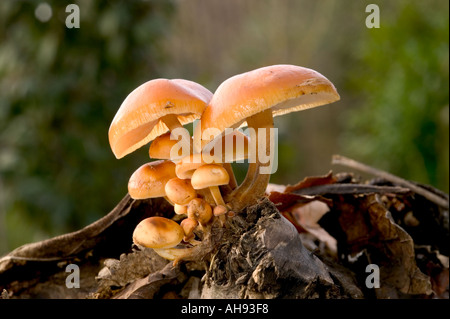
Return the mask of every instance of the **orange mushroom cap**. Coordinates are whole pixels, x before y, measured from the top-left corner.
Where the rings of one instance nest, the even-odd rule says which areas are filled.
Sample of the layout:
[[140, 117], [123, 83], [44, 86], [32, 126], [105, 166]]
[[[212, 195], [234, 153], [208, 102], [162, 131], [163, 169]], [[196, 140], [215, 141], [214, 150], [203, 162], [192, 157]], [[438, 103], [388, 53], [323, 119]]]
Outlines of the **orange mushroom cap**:
[[114, 154], [117, 158], [121, 158], [130, 153], [168, 131], [168, 127], [160, 119], [166, 115], [175, 114], [182, 125], [188, 124], [199, 118], [207, 104], [212, 97], [212, 93], [208, 89], [197, 83], [192, 81], [181, 79], [154, 79], [143, 84], [138, 87], [129, 94], [123, 102], [116, 114], [110, 126], [108, 134], [111, 148]]
[[181, 205], [186, 205], [193, 199], [198, 195], [192, 186], [189, 180], [185, 179], [181, 179], [177, 177], [171, 179], [166, 183], [165, 188], [166, 195], [170, 201], [176, 204]]
[[214, 156], [208, 157], [207, 160], [212, 162], [206, 162], [205, 159], [204, 154], [200, 153], [195, 153], [197, 154], [192, 154], [183, 158], [177, 163], [175, 168], [177, 177], [181, 179], [190, 179], [195, 171], [200, 167], [207, 164], [214, 163], [220, 163], [221, 161], [220, 159]]
[[[236, 75], [224, 81], [217, 89], [213, 97], [203, 113], [200, 124], [196, 126], [194, 133], [200, 137], [207, 128], [215, 128], [218, 132], [222, 132], [227, 128], [235, 128], [246, 125], [246, 118], [271, 108], [273, 117], [291, 112], [298, 111], [334, 102], [340, 99], [339, 95], [331, 82], [321, 74], [311, 69], [293, 65], [272, 65]], [[202, 148], [214, 138], [200, 141]]]
[[225, 169], [221, 166], [216, 164], [207, 164], [200, 167], [194, 172], [192, 176], [191, 183], [194, 189], [202, 189], [215, 186], [225, 185], [229, 183], [229, 175]]
[[133, 199], [142, 199], [160, 197], [166, 196], [165, 191], [165, 184], [172, 178], [176, 177], [175, 170], [175, 165], [173, 162], [165, 160], [160, 160], [144, 164], [139, 167], [131, 176], [128, 183], [128, 192]]
[[136, 227], [133, 233], [133, 243], [150, 248], [169, 248], [178, 245], [182, 240], [184, 236], [184, 231], [182, 227], [174, 221], [163, 217], [155, 216], [142, 220]]

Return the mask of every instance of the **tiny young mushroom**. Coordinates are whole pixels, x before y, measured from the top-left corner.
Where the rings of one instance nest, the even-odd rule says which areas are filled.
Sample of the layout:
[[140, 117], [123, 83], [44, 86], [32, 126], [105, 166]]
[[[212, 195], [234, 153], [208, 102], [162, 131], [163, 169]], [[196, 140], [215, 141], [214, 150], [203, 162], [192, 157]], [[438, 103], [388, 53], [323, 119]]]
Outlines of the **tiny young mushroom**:
[[222, 205], [218, 205], [213, 208], [213, 215], [218, 218], [222, 225], [224, 225], [228, 211], [228, 208]]
[[213, 215], [217, 217], [217, 216], [221, 216], [225, 215], [228, 211], [228, 210], [225, 206], [221, 205], [218, 205], [214, 207], [213, 211]]
[[160, 197], [164, 197], [170, 204], [174, 204], [171, 200], [166, 197], [165, 185], [170, 179], [176, 178], [175, 169], [175, 165], [173, 162], [166, 160], [158, 160], [160, 161], [155, 161], [141, 165], [131, 176], [128, 183], [128, 191], [131, 198], [136, 199], [143, 199]]
[[171, 260], [178, 260], [191, 254], [192, 250], [189, 248], [176, 248], [177, 245], [181, 243], [185, 234], [183, 229], [179, 224], [172, 220], [162, 217], [154, 216], [143, 219], [134, 230], [132, 237], [135, 244], [138, 245], [153, 249], [157, 254], [166, 259]]
[[192, 174], [191, 183], [194, 189], [202, 189], [209, 188], [211, 194], [214, 199], [216, 205], [226, 206], [219, 188], [219, 186], [223, 185], [227, 185], [229, 182], [229, 176], [226, 170], [221, 165], [213, 164], [206, 164], [195, 170], [196, 171]]
[[192, 200], [189, 203], [187, 210], [187, 214], [189, 219], [196, 220], [203, 227], [205, 227], [209, 222], [212, 219], [213, 215], [211, 206], [203, 199], [200, 198], [196, 198]]
[[183, 240], [187, 242], [189, 242], [193, 240], [194, 238], [194, 231], [197, 226], [198, 226], [199, 222], [195, 219], [189, 218], [190, 217], [183, 219], [180, 224], [180, 225], [183, 229], [185, 236], [184, 234]]
[[[200, 124], [195, 128], [194, 135], [203, 137], [202, 133], [207, 129], [214, 128], [218, 134], [222, 134], [226, 128], [236, 128], [247, 124], [250, 132], [250, 140], [253, 145], [252, 149], [256, 150], [254, 157], [250, 163], [245, 179], [227, 198], [227, 203], [237, 212], [245, 207], [256, 203], [259, 198], [263, 197], [270, 178], [270, 173], [260, 173], [260, 169], [267, 167], [261, 161], [259, 148], [263, 147], [261, 154], [272, 156], [271, 147], [271, 128], [273, 128], [273, 117], [334, 102], [340, 99], [339, 95], [331, 82], [321, 74], [311, 69], [293, 65], [272, 65], [236, 75], [224, 81], [217, 89], [213, 97], [203, 113]], [[265, 133], [265, 145], [258, 145], [259, 136]], [[212, 138], [200, 141], [203, 147], [214, 138]]]
[[[122, 103], [110, 126], [108, 135], [111, 148], [116, 158], [121, 158], [152, 141], [157, 137], [169, 131], [173, 131], [200, 118], [207, 104], [212, 97], [212, 93], [200, 84], [192, 81], [181, 79], [155, 79], [144, 83], [131, 92]], [[180, 146], [183, 150], [190, 151], [190, 140], [188, 146], [182, 137]]]

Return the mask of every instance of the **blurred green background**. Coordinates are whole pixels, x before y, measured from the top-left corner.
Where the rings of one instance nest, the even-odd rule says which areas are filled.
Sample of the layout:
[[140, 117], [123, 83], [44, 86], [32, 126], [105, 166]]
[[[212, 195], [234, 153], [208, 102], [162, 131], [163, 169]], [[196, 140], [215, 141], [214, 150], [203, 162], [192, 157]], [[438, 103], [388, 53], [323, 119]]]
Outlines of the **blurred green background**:
[[[284, 63], [300, 65], [317, 70], [333, 81], [341, 96], [341, 102], [275, 118], [275, 124], [279, 129], [279, 167], [270, 182], [289, 185], [309, 176], [346, 169], [330, 165], [332, 154], [341, 154], [408, 179], [431, 185], [449, 192], [449, 4], [447, 0], [391, 0], [387, 1], [287, 0], [81, 1], [46, 1], [51, 9], [50, 17], [42, 1], [0, 1], [0, 255], [23, 244], [79, 229], [107, 214], [126, 193], [129, 176], [142, 164], [148, 161], [148, 148], [144, 147], [120, 160], [116, 160], [109, 147], [107, 133], [111, 121], [123, 100], [135, 87], [153, 78], [183, 78], [199, 82], [213, 92], [222, 81], [233, 75], [266, 65]], [[76, 3], [80, 9], [80, 28], [66, 29], [66, 5]], [[380, 9], [380, 28], [366, 28], [366, 5], [376, 3]], [[238, 179], [245, 175], [245, 167], [235, 165]]]

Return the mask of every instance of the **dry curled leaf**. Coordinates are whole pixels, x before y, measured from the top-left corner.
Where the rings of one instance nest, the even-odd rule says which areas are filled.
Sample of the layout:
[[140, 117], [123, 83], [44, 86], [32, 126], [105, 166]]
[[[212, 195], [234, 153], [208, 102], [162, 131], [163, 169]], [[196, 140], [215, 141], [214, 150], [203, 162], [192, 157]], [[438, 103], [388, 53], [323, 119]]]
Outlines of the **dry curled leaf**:
[[289, 193], [295, 192], [296, 191], [300, 189], [306, 188], [323, 185], [332, 184], [336, 183], [336, 179], [333, 175], [331, 170], [328, 174], [321, 176], [311, 177], [307, 177], [298, 183], [292, 186], [291, 185], [287, 186], [284, 192]]
[[380, 288], [375, 291], [378, 298], [397, 298], [403, 294], [412, 295], [429, 295], [431, 291], [431, 285], [429, 277], [422, 273], [416, 265], [414, 243], [410, 235], [393, 220], [389, 211], [385, 208], [378, 195], [359, 196], [352, 199], [347, 197], [334, 201], [334, 208], [327, 216], [327, 218], [334, 217], [326, 221], [324, 226], [338, 241], [340, 253], [349, 256], [365, 255], [370, 262], [377, 265], [380, 270]]

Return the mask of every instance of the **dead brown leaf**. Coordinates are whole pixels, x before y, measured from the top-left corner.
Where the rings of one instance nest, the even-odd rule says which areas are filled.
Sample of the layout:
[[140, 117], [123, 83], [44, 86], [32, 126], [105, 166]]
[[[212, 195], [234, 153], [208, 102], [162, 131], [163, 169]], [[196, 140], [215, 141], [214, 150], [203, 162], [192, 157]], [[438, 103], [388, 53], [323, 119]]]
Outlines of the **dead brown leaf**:
[[311, 177], [307, 177], [298, 183], [292, 186], [290, 185], [287, 186], [284, 192], [289, 193], [291, 193], [303, 188], [308, 188], [310, 187], [323, 185], [336, 183], [336, 179], [333, 175], [331, 170], [327, 175]]

